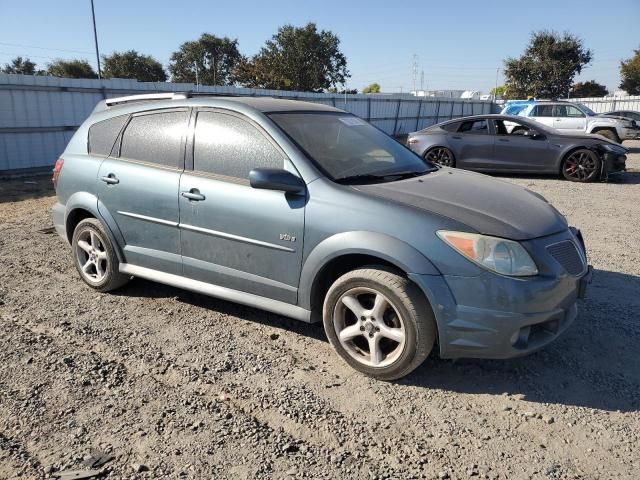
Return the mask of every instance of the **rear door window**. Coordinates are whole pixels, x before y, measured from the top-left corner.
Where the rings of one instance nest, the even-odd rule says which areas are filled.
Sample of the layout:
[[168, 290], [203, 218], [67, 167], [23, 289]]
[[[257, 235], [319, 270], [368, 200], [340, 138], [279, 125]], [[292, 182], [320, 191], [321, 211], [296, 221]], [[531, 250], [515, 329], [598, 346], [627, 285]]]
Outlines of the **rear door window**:
[[554, 115], [553, 109], [553, 105], [536, 105], [534, 108], [531, 116], [536, 117], [553, 117]]
[[554, 109], [554, 117], [573, 118], [581, 118], [585, 116], [579, 109], [571, 105], [556, 105]]
[[120, 154], [121, 158], [136, 160], [174, 168], [181, 168], [184, 156], [184, 139], [186, 131], [188, 118], [188, 110], [176, 111], [147, 113], [132, 117], [123, 134]]
[[122, 115], [98, 122], [94, 124], [89, 128], [88, 139], [88, 151], [90, 154], [106, 156], [110, 155], [113, 146], [121, 130], [128, 118], [128, 115]]
[[460, 127], [458, 132], [470, 134], [478, 134], [482, 135], [484, 134], [488, 134], [488, 125], [487, 120], [483, 119], [482, 120], [466, 121], [461, 123]]
[[250, 171], [255, 168], [284, 168], [285, 155], [253, 124], [234, 115], [217, 112], [201, 111], [198, 115], [195, 129], [194, 152], [194, 170], [206, 173], [239, 179], [248, 180]]

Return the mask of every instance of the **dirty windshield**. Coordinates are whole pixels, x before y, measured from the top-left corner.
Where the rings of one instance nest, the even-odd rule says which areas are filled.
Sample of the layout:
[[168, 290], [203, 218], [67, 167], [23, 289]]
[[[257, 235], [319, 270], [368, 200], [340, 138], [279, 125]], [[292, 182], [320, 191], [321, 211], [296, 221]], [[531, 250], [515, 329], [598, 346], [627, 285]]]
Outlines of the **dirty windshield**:
[[414, 176], [419, 176], [435, 170], [435, 166], [425, 161], [392, 138], [363, 120], [353, 115], [302, 112], [300, 113], [276, 113], [269, 115], [280, 128], [284, 130], [332, 180], [342, 183], [371, 183], [391, 181]]

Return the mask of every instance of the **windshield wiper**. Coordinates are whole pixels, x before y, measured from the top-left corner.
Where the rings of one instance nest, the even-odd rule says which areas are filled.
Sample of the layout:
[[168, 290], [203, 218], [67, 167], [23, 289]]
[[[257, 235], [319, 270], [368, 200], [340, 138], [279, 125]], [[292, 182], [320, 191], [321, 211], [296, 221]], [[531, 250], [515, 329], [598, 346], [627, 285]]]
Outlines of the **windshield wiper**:
[[421, 176], [436, 170], [435, 168], [422, 171], [408, 171], [373, 174], [360, 174], [337, 178], [335, 181], [342, 184], [366, 182], [394, 181], [414, 177]]

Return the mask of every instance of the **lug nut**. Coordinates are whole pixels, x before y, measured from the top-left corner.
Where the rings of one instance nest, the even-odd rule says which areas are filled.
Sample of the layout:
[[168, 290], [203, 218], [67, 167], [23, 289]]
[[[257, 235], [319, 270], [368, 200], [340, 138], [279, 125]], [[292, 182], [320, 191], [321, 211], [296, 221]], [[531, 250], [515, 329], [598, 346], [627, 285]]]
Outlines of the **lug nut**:
[[373, 332], [372, 334], [371, 332], [369, 335], [370, 338], [373, 338], [374, 336]]
[[360, 330], [363, 331], [365, 330], [365, 327], [364, 326], [360, 326]]
[[378, 328], [377, 326], [375, 329], [376, 332], [379, 332], [380, 330], [379, 326]]

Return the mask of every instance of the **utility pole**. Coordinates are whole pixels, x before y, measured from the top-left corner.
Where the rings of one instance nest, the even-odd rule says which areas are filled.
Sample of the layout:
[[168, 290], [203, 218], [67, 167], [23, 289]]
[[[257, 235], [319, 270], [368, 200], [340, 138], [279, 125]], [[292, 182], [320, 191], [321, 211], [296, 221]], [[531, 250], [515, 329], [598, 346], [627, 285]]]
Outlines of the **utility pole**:
[[415, 95], [417, 83], [418, 65], [418, 56], [417, 54], [413, 54], [412, 74], [413, 78], [413, 89]]
[[199, 92], [199, 86], [198, 69], [197, 62], [194, 62], [195, 73], [196, 79], [196, 91]]
[[493, 101], [495, 102], [497, 96], [498, 80], [498, 78], [500, 69], [499, 66], [496, 70], [495, 89], [494, 88]]
[[94, 2], [95, 1], [91, 0], [91, 6], [92, 16], [93, 28], [95, 48], [96, 53], [97, 65], [97, 69], [98, 79], [101, 79], [101, 70], [99, 50], [98, 43], [96, 25], [95, 17]]
[[424, 70], [421, 70], [421, 76], [420, 83], [420, 87], [424, 95]]

